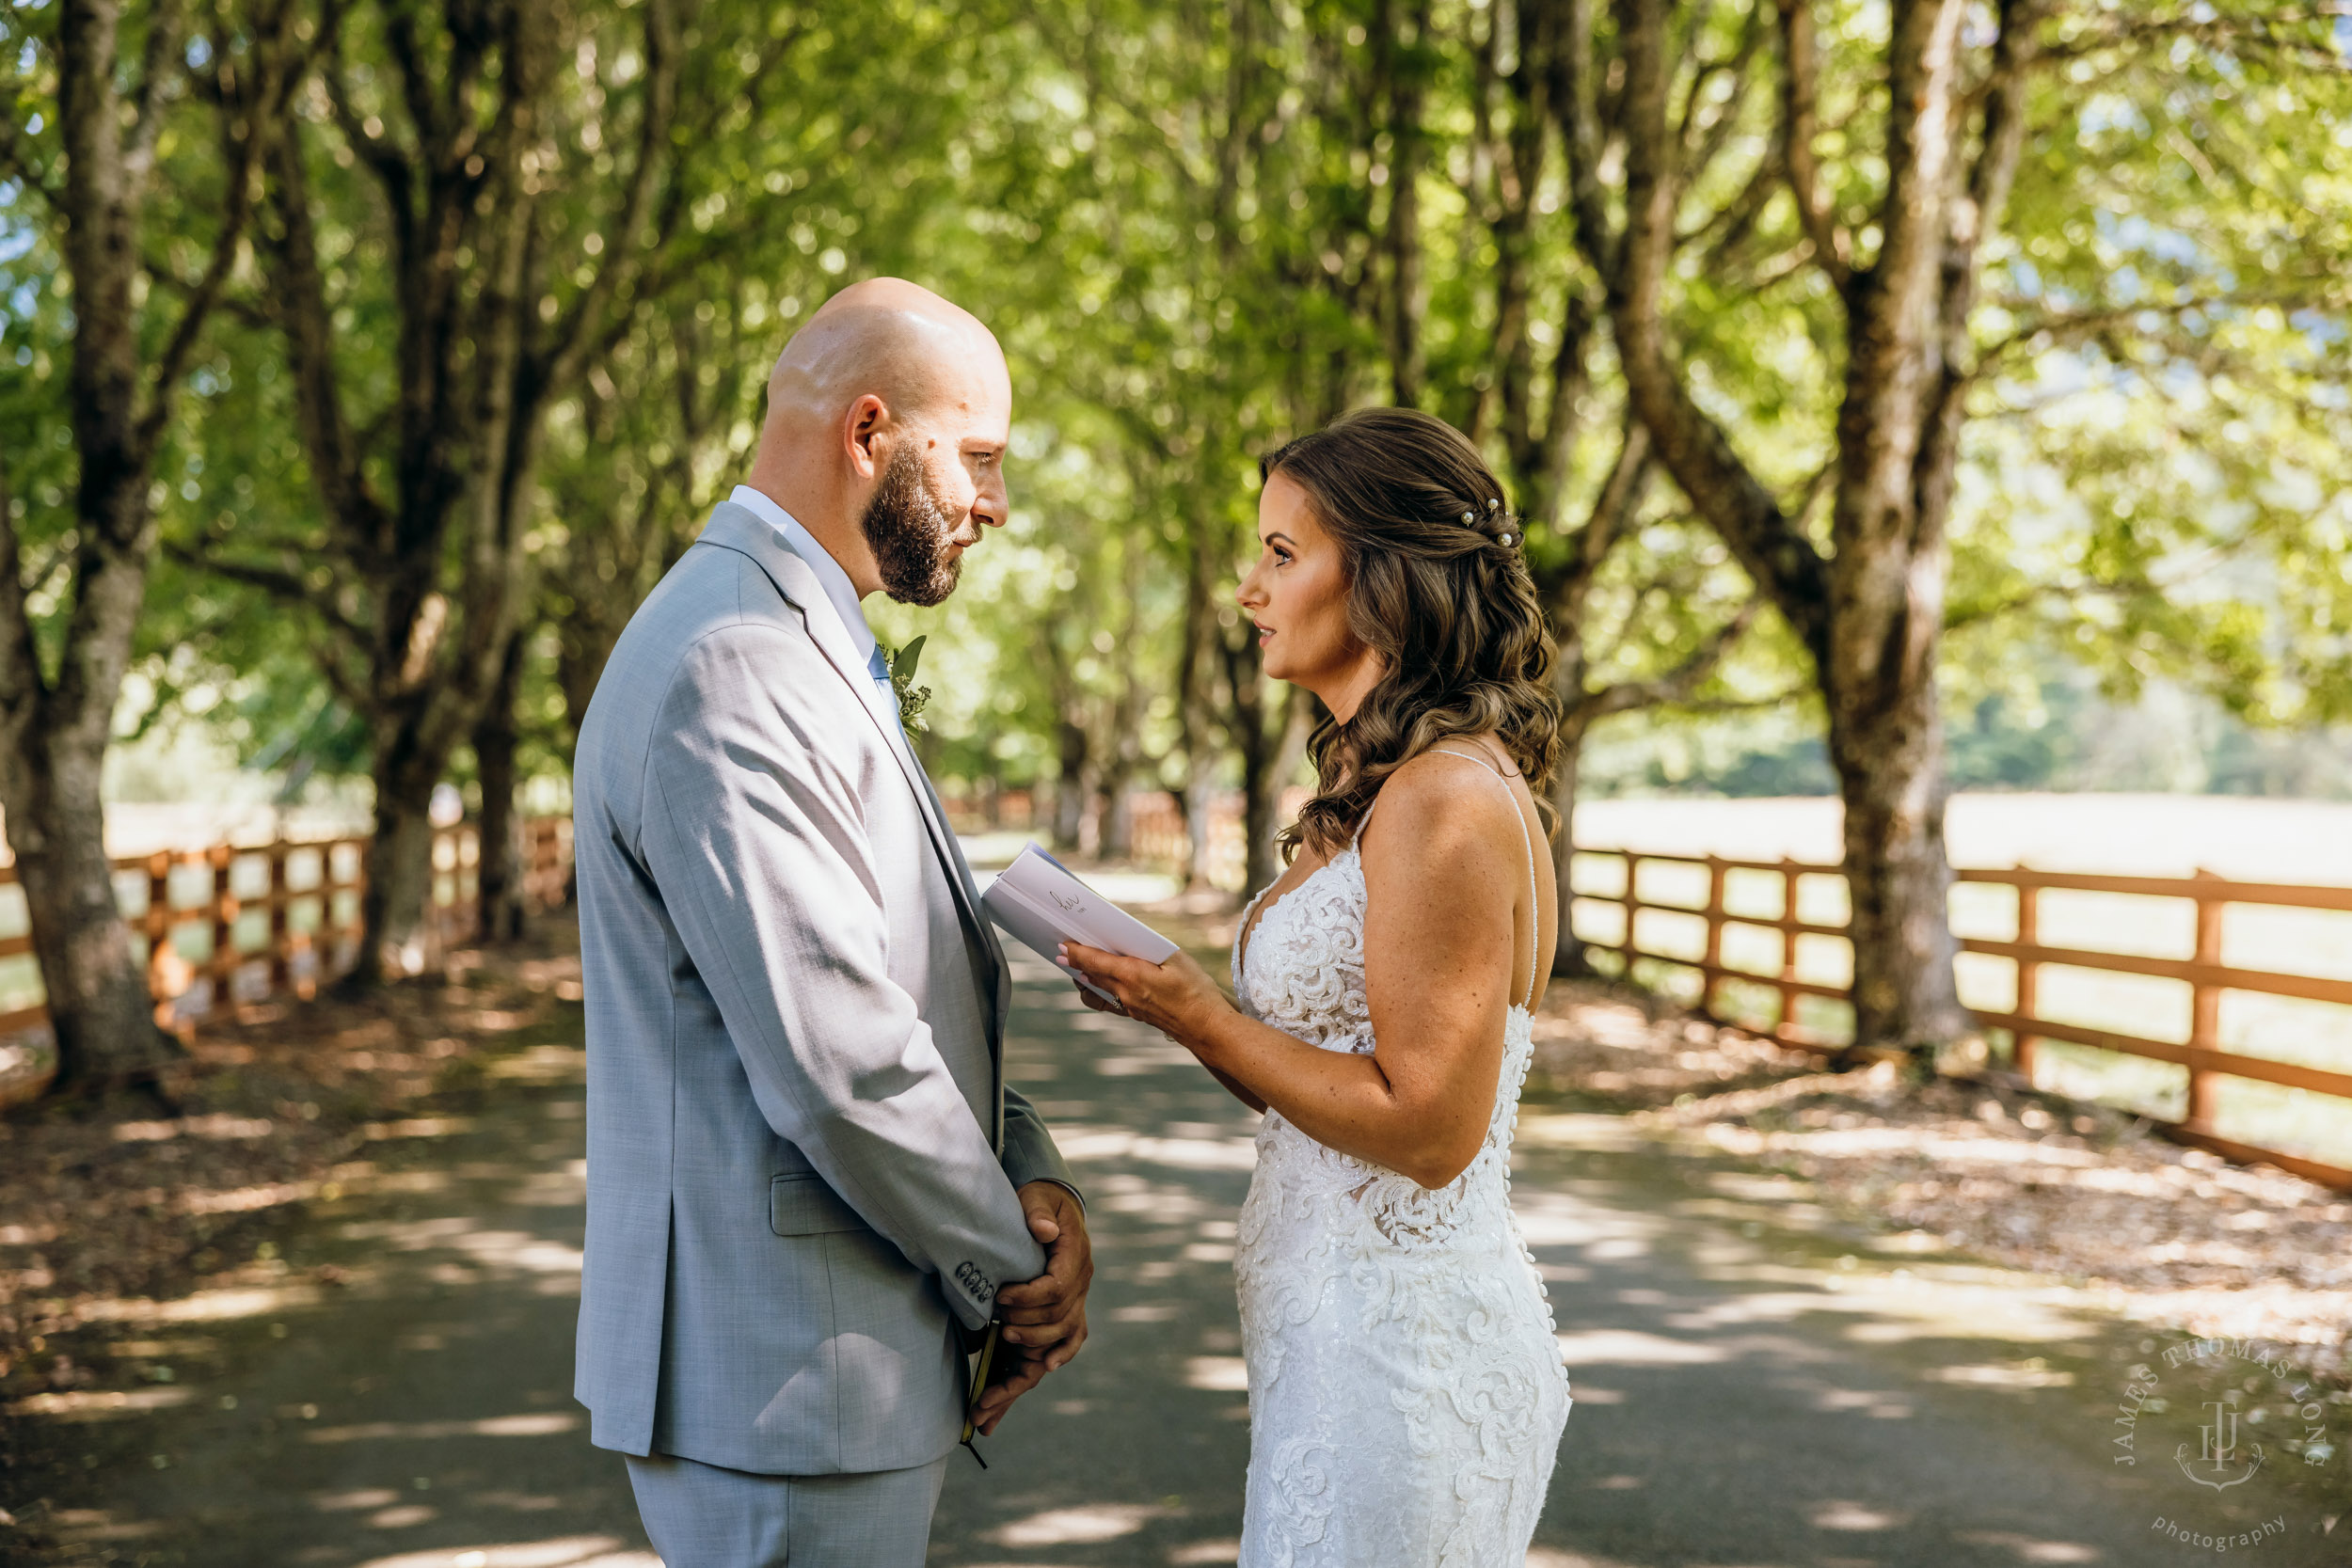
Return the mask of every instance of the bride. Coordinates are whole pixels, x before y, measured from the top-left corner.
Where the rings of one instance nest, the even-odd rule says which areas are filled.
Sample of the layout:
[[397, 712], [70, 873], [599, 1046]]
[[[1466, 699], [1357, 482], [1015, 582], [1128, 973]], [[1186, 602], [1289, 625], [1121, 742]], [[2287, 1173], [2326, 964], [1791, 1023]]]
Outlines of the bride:
[[1407, 409], [1356, 412], [1263, 459], [1257, 562], [1237, 595], [1259, 630], [1266, 673], [1313, 691], [1331, 713], [1311, 742], [1319, 789], [1281, 838], [1289, 868], [1244, 911], [1232, 964], [1238, 1006], [1184, 954], [1157, 966], [1072, 943], [1063, 958], [1191, 1052], [1237, 1098], [1264, 1112], [1236, 1260], [1252, 1423], [1241, 1568], [1520, 1568], [1537, 1520], [1571, 1400], [1544, 1292], [1507, 1205], [1509, 1144], [1558, 911], [1534, 847], [1544, 826], [1534, 794], [1554, 761], [1556, 715], [1537, 601], [1500, 486], [1467, 440], [1440, 420]]

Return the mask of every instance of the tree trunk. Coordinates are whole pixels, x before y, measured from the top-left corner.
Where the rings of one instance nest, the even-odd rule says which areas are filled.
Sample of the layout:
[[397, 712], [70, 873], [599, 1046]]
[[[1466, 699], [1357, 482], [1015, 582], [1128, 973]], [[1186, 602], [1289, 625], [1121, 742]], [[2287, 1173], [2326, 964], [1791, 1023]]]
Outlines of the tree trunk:
[[1406, 408], [1417, 404], [1425, 372], [1425, 357], [1420, 329], [1426, 304], [1422, 256], [1418, 182], [1427, 146], [1422, 109], [1426, 69], [1423, 61], [1431, 8], [1428, 0], [1413, 0], [1403, 19], [1392, 18], [1384, 3], [1376, 18], [1375, 71], [1382, 76], [1388, 124], [1392, 139], [1387, 171], [1391, 201], [1380, 244], [1388, 256], [1388, 291], [1381, 309], [1393, 402]]
[[556, 683], [564, 703], [566, 733], [574, 745], [621, 626], [609, 626], [598, 617], [583, 614], [560, 621], [555, 672]]
[[96, 1093], [144, 1080], [181, 1053], [177, 1043], [154, 1023], [154, 1004], [115, 897], [97, 781], [104, 750], [37, 739], [19, 764], [24, 787], [9, 792], [8, 830], [31, 920], [31, 940], [44, 986], [58, 1059], [53, 1092]]
[[1244, 722], [1237, 735], [1243, 771], [1243, 828], [1245, 842], [1245, 889], [1261, 890], [1279, 876], [1280, 866], [1275, 843], [1281, 792], [1302, 752], [1311, 710], [1305, 690], [1293, 687], [1286, 691], [1273, 723], [1265, 722], [1263, 699], [1238, 709]]
[[[359, 990], [417, 968], [430, 943], [430, 796], [454, 749], [475, 731], [532, 590], [526, 539], [547, 414], [619, 340], [645, 263], [671, 233], [653, 214], [657, 188], [677, 156], [671, 132], [681, 51], [671, 0], [646, 3], [634, 158], [599, 157], [596, 180], [613, 175], [609, 252], [558, 309], [541, 221], [546, 204], [607, 187], [549, 182], [542, 140], [564, 135], [555, 64], [570, 53], [574, 23], [561, 8], [501, 0], [494, 4], [386, 8], [397, 37], [384, 103], [407, 123], [396, 135], [361, 130], [354, 118], [288, 113], [268, 166], [267, 298], [283, 343], [297, 433], [323, 518], [305, 571], [221, 550], [206, 556], [210, 570], [262, 588], [312, 616], [328, 677], [373, 728], [376, 825], [361, 954], [345, 985]], [[389, 388], [350, 366], [355, 341], [336, 325], [346, 297], [368, 299], [379, 277], [399, 346]], [[305, 147], [316, 137], [379, 189], [363, 210], [383, 215], [347, 247], [321, 243], [318, 217], [347, 186]], [[609, 617], [565, 679], [567, 700], [583, 698], [622, 616]], [[313, 174], [334, 184], [326, 200], [312, 199]]]
[[1281, 871], [1273, 838], [1277, 830], [1278, 791], [1270, 756], [1263, 754], [1271, 748], [1245, 747], [1243, 753], [1243, 784], [1244, 891], [1262, 890], [1277, 879]]
[[1141, 688], [1129, 672], [1120, 698], [1109, 707], [1109, 732], [1094, 749], [1098, 758], [1093, 784], [1097, 806], [1097, 854], [1104, 860], [1126, 860], [1133, 854], [1133, 820], [1129, 795], [1140, 759]]
[[1133, 858], [1133, 816], [1131, 799], [1132, 768], [1114, 752], [1114, 765], [1106, 768], [1098, 786], [1099, 809], [1098, 853], [1104, 860], [1121, 861]]
[[1052, 832], [1056, 848], [1073, 853], [1079, 848], [1086, 813], [1089, 782], [1089, 738], [1084, 726], [1064, 713], [1057, 720], [1057, 768], [1055, 789]]
[[[1934, 668], [1944, 612], [1945, 526], [1971, 357], [1967, 327], [1983, 239], [1996, 225], [2021, 149], [2024, 92], [2042, 15], [2038, 5], [2005, 6], [1981, 78], [1971, 83], [1959, 0], [1895, 4], [1885, 44], [1884, 190], [1874, 217], [1876, 254], [1861, 263], [1815, 160], [1818, 55], [1809, 5], [1783, 0], [1782, 170], [1811, 252], [1843, 312], [1844, 384], [1836, 431], [1836, 499], [1827, 552], [1808, 532], [1803, 501], [1786, 509], [1697, 399], [1666, 325], [1686, 173], [1669, 111], [1677, 63], [1670, 54], [1671, 8], [1661, 0], [1620, 0], [1609, 93], [1623, 156], [1623, 224], [1613, 217], [1600, 189], [1599, 81], [1588, 31], [1570, 29], [1563, 131], [1579, 246], [1603, 275], [1628, 394], [1678, 485], [1774, 604], [1811, 657], [1829, 712], [1830, 752], [1840, 775], [1854, 956], [1855, 1050], [1922, 1052], [1968, 1040], [1971, 1023], [1957, 1001], [1942, 836], [1943, 765]], [[1970, 155], [1969, 123], [1980, 105], [1981, 132]]]
[[1216, 800], [1216, 756], [1209, 748], [1209, 717], [1186, 702], [1184, 745], [1184, 782], [1176, 789], [1176, 809], [1184, 812], [1184, 847], [1178, 849], [1184, 862], [1176, 869], [1176, 877], [1189, 892], [1209, 886], [1209, 825]]
[[1211, 887], [1210, 846], [1215, 790], [1212, 773], [1205, 760], [1198, 766], [1188, 765], [1189, 782], [1176, 794], [1185, 829], [1183, 851], [1185, 860], [1179, 874], [1187, 891]]
[[484, 944], [517, 939], [523, 935], [526, 911], [519, 836], [515, 807], [518, 726], [516, 710], [525, 648], [525, 633], [518, 631], [509, 639], [498, 683], [472, 736], [482, 800], [478, 825], [477, 909], [476, 940]]
[[373, 833], [361, 902], [363, 930], [357, 962], [342, 985], [347, 995], [422, 972], [432, 943], [432, 797], [441, 770], [437, 765], [420, 765], [412, 749], [389, 736], [378, 741], [373, 779], [375, 795]]
[[1185, 771], [1176, 795], [1186, 824], [1180, 878], [1187, 892], [1211, 886], [1209, 851], [1212, 806], [1216, 784], [1212, 687], [1217, 627], [1206, 575], [1201, 540], [1190, 535], [1186, 557], [1186, 599], [1175, 683]]
[[1124, 552], [1121, 590], [1124, 624], [1117, 634], [1121, 654], [1117, 666], [1118, 696], [1109, 707], [1096, 782], [1098, 802], [1098, 855], [1106, 860], [1127, 860], [1133, 855], [1133, 821], [1128, 795], [1140, 763], [1144, 690], [1132, 657], [1138, 641], [1146, 551], [1133, 541]]
[[1551, 850], [1557, 895], [1558, 924], [1551, 972], [1555, 977], [1588, 977], [1596, 972], [1584, 943], [1574, 935], [1572, 914], [1574, 894], [1571, 884], [1571, 866], [1576, 848], [1574, 816], [1579, 795], [1581, 748], [1585, 738], [1583, 723], [1570, 720], [1560, 730], [1561, 753], [1549, 786], [1549, 800], [1558, 816]]
[[[123, 7], [115, 0], [66, 0], [56, 11], [54, 92], [63, 178], [40, 206], [20, 208], [28, 226], [52, 218], [73, 304], [66, 405], [77, 465], [70, 599], [50, 666], [29, 606], [5, 460], [34, 436], [12, 428], [0, 457], [0, 790], [56, 1043], [59, 1088], [95, 1090], [149, 1078], [177, 1049], [153, 1022], [151, 998], [116, 905], [103, 839], [103, 765], [158, 535], [150, 487], [180, 380], [239, 252], [248, 211], [249, 175], [283, 85], [284, 30], [276, 22], [239, 35], [230, 8], [211, 11], [203, 56], [213, 62], [225, 176], [221, 205], [201, 276], [173, 291], [176, 309], [150, 303], [143, 267], [156, 249], [143, 224], [166, 129], [190, 65], [186, 8], [153, 5], [133, 24], [142, 55], [135, 71], [123, 58]], [[26, 37], [22, 63], [40, 80], [42, 40]], [[176, 239], [192, 239], [184, 210], [172, 222]]]
[[1090, 746], [1086, 766], [1080, 770], [1074, 793], [1077, 804], [1076, 832], [1073, 847], [1079, 855], [1093, 858], [1100, 856], [1100, 776], [1104, 765], [1100, 746]]
[[1853, 959], [1854, 1047], [1924, 1053], [1970, 1037], [1974, 1025], [1958, 999], [1947, 905], [1951, 876], [1945, 851], [1944, 820], [1947, 793], [1933, 646], [1943, 615], [1941, 551], [1931, 548], [1929, 560], [1912, 559], [1897, 592], [1909, 605], [1877, 628], [1875, 659], [1846, 644], [1858, 631], [1859, 614], [1832, 629], [1833, 653], [1822, 673], [1828, 702], [1830, 755], [1840, 780]]
[[[1558, 823], [1552, 850], [1560, 916], [1552, 972], [1557, 976], [1587, 975], [1595, 972], [1582, 943], [1572, 935], [1570, 869], [1574, 849], [1574, 813], [1580, 786], [1581, 750], [1593, 722], [1619, 702], [1627, 708], [1639, 705], [1627, 687], [1594, 692], [1588, 684], [1593, 663], [1584, 630], [1589, 596], [1606, 560], [1640, 509], [1649, 476], [1649, 441], [1641, 424], [1629, 420], [1614, 463], [1586, 519], [1572, 539], [1565, 562], [1544, 569], [1537, 578], [1547, 599], [1547, 628], [1552, 646], [1551, 680], [1561, 709], [1560, 754], [1549, 790]], [[1680, 675], [1655, 684], [1659, 699], [1666, 698]], [[1683, 673], [1693, 682], [1702, 675], [1695, 664]]]
[[83, 535], [74, 552], [76, 598], [56, 681], [45, 680], [23, 587], [21, 556], [6, 483], [0, 483], [0, 618], [7, 646], [0, 654], [0, 809], [5, 809], [57, 1049], [56, 1090], [96, 1093], [151, 1076], [179, 1047], [155, 1025], [150, 987], [132, 952], [116, 899], [104, 843], [101, 782], [111, 725], [141, 606], [157, 528], [147, 501], [149, 464], [125, 439], [128, 411], [81, 385], [78, 341], [74, 429], [83, 469], [76, 498]]

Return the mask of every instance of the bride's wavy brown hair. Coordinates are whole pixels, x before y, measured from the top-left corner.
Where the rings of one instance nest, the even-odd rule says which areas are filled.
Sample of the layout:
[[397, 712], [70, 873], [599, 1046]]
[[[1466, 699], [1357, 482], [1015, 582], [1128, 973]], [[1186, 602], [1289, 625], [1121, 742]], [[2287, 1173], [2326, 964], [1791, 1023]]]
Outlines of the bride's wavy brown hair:
[[1443, 739], [1492, 733], [1526, 776], [1548, 832], [1554, 824], [1546, 786], [1558, 758], [1559, 703], [1548, 681], [1552, 655], [1517, 519], [1499, 483], [1470, 443], [1448, 423], [1415, 409], [1359, 409], [1261, 459], [1262, 479], [1281, 473], [1305, 490], [1317, 520], [1343, 553], [1350, 630], [1384, 658], [1387, 669], [1345, 724], [1326, 717], [1308, 745], [1318, 774], [1318, 790], [1278, 838], [1287, 863], [1304, 844], [1326, 855], [1344, 847], [1387, 776]]

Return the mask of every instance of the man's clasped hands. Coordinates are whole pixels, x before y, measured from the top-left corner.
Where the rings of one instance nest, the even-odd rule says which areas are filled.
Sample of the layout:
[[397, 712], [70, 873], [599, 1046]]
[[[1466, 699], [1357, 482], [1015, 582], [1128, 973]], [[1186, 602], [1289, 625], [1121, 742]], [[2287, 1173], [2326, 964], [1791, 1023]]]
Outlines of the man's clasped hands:
[[1094, 1270], [1083, 1210], [1070, 1189], [1053, 1180], [1035, 1180], [1017, 1189], [1031, 1234], [1046, 1250], [1046, 1269], [1033, 1279], [1002, 1288], [995, 1300], [1004, 1327], [990, 1376], [973, 1412], [977, 1432], [990, 1435], [1014, 1402], [1076, 1354], [1087, 1338], [1086, 1298]]

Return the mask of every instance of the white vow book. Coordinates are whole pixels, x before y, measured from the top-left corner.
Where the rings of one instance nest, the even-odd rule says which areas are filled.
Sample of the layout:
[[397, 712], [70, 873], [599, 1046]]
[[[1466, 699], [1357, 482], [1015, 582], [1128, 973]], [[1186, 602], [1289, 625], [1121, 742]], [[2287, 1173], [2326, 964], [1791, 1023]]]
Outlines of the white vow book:
[[[1158, 964], [1176, 953], [1177, 945], [1108, 901], [1032, 841], [994, 880], [980, 899], [995, 922], [1029, 948], [1052, 961], [1061, 942], [1071, 941]], [[1086, 988], [1114, 1004], [1118, 998], [1075, 975]]]

